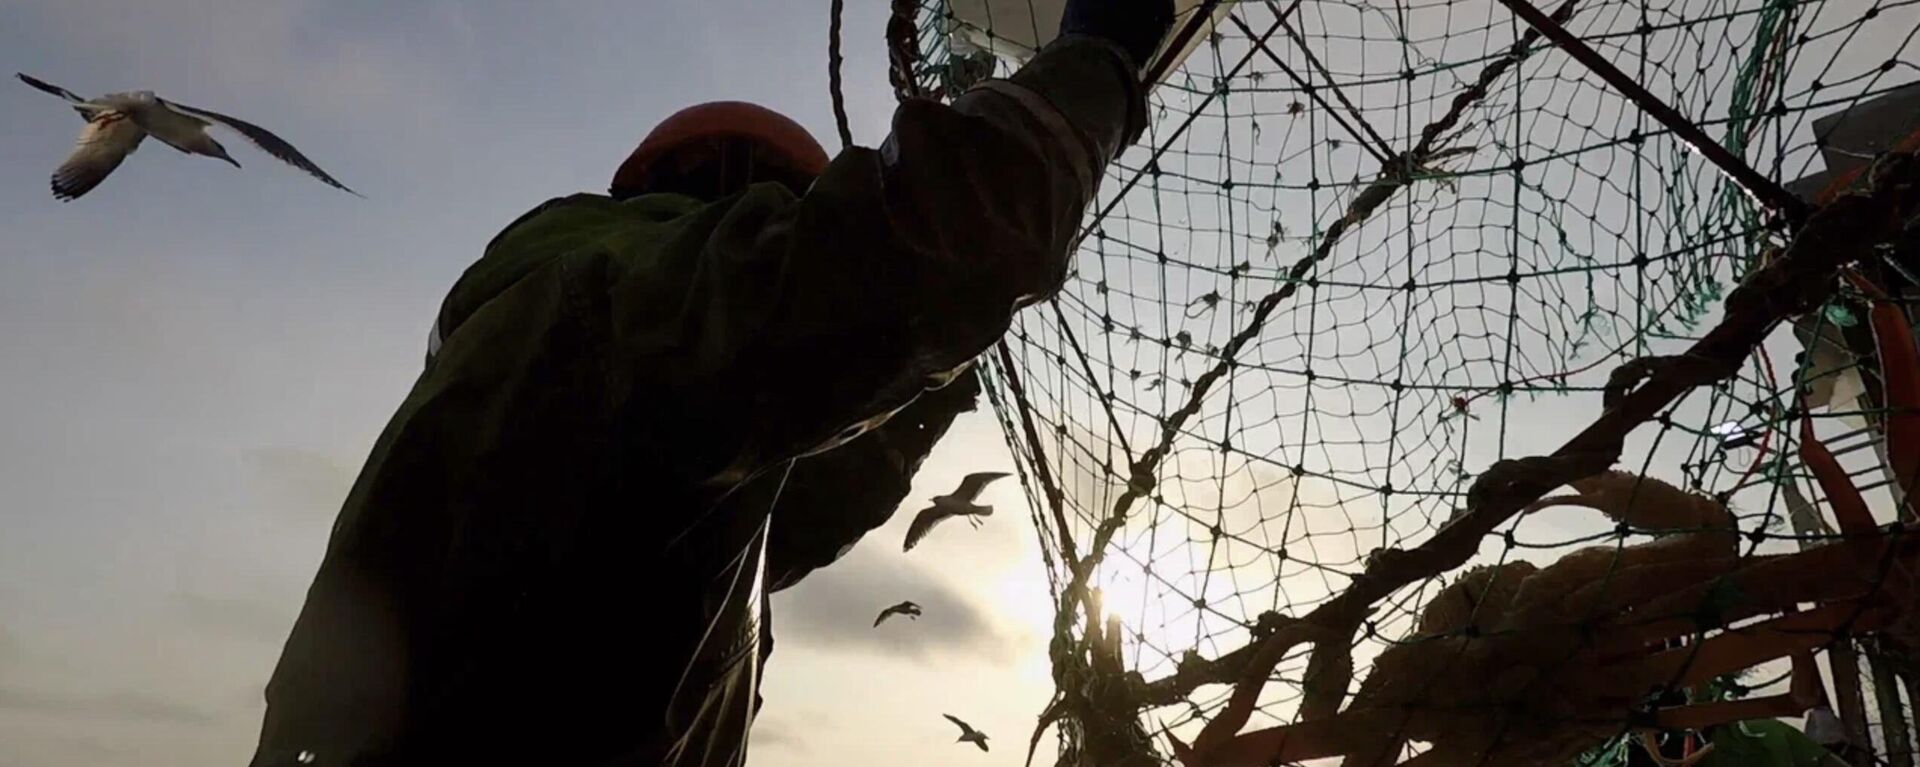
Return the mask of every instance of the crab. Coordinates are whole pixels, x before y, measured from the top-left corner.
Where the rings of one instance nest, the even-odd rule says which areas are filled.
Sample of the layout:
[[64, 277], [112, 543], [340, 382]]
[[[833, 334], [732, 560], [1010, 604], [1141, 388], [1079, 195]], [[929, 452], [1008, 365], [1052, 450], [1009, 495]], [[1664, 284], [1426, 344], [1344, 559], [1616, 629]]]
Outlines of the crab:
[[[1819, 679], [1811, 654], [1845, 633], [1885, 630], [1901, 638], [1915, 635], [1904, 615], [1911, 593], [1907, 575], [1920, 561], [1920, 526], [1880, 528], [1840, 512], [1844, 540], [1790, 555], [1740, 557], [1740, 534], [1724, 504], [1657, 480], [1620, 472], [1608, 472], [1573, 483], [1576, 494], [1543, 498], [1526, 511], [1561, 505], [1589, 506], [1630, 529], [1660, 534], [1650, 543], [1580, 549], [1544, 567], [1517, 561], [1469, 569], [1428, 602], [1412, 635], [1384, 650], [1344, 710], [1246, 734], [1204, 735], [1190, 747], [1175, 740], [1175, 753], [1186, 767], [1265, 765], [1339, 756], [1343, 767], [1486, 765], [1493, 767], [1561, 765], [1626, 730], [1642, 733], [1700, 728], [1747, 719], [1800, 714], [1817, 704]], [[1770, 697], [1654, 709], [1649, 704], [1664, 689], [1699, 687], [1718, 677], [1778, 659], [1792, 660], [1791, 691]], [[1398, 762], [1410, 741], [1429, 745], [1420, 755]]]
[[[1739, 556], [1740, 534], [1722, 503], [1651, 480], [1610, 471], [1571, 482], [1577, 493], [1539, 500], [1525, 510], [1569, 504], [1592, 507], [1627, 527], [1668, 532], [1650, 543], [1579, 551], [1542, 568], [1518, 561], [1470, 570], [1431, 600], [1411, 636], [1381, 652], [1356, 695], [1348, 696], [1353, 634], [1375, 602], [1399, 586], [1448, 566], [1465, 534], [1446, 537], [1451, 522], [1420, 548], [1376, 550], [1356, 586], [1215, 661], [1210, 680], [1234, 683], [1232, 694], [1189, 746], [1162, 728], [1183, 767], [1239, 767], [1340, 757], [1344, 767], [1487, 765], [1491, 767], [1558, 767], [1619, 734], [1688, 730], [1807, 711], [1820, 696], [1812, 654], [1851, 634], [1871, 634], [1909, 685], [1920, 680], [1920, 613], [1913, 610], [1920, 553], [1920, 521], [1877, 526], [1861, 493], [1812, 431], [1811, 403], [1799, 402], [1801, 462], [1819, 483], [1841, 534], [1820, 545], [1787, 555]], [[1608, 413], [1552, 454], [1495, 463], [1475, 488], [1504, 466], [1507, 476], [1478, 494], [1501, 502], [1475, 509], [1473, 490], [1454, 522], [1490, 508], [1503, 520], [1501, 493], [1528, 494], [1618, 460], [1621, 439], [1688, 389], [1729, 379], [1783, 316], [1813, 310], [1825, 297], [1836, 269], [1870, 298], [1875, 355], [1881, 369], [1885, 464], [1900, 488], [1920, 487], [1920, 351], [1906, 307], [1845, 264], [1889, 243], [1920, 220], [1920, 131], [1864, 171], [1835, 182], [1789, 247], [1728, 296], [1728, 317], [1682, 355], [1636, 359], [1613, 372], [1602, 398]], [[1716, 678], [1783, 658], [1795, 669], [1789, 692], [1761, 698], [1661, 707], [1660, 694], [1703, 687]], [[1299, 720], [1294, 724], [1241, 733], [1279, 659], [1302, 643], [1314, 645], [1300, 688]], [[1900, 498], [1903, 521], [1920, 514], [1920, 495]], [[1416, 757], [1401, 759], [1414, 741], [1427, 745]]]

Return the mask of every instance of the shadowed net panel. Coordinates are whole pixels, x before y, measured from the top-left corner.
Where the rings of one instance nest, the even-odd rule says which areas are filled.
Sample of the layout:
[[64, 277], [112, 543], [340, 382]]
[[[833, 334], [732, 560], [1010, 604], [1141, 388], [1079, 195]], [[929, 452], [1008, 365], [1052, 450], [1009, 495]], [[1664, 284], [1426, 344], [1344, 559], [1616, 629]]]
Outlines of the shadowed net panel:
[[[1728, 318], [1721, 305], [1731, 288], [1794, 241], [1802, 221], [1773, 214], [1655, 117], [1498, 2], [1201, 2], [1176, 24], [1194, 29], [1191, 50], [1151, 92], [1149, 133], [1111, 167], [1090, 213], [1072, 277], [1058, 296], [1020, 315], [1007, 341], [983, 360], [991, 397], [1021, 469], [1060, 608], [1053, 647], [1063, 761], [1167, 758], [1221, 716], [1250, 646], [1358, 589], [1373, 553], [1429, 546], [1493, 463], [1549, 453], [1600, 417], [1608, 376], [1632, 359], [1680, 353]], [[1914, 82], [1920, 7], [1912, 2], [1572, 1], [1539, 10], [1760, 174], [1781, 184], [1829, 169], [1812, 122]], [[1883, 525], [1899, 514], [1884, 464], [1886, 409], [1877, 359], [1855, 346], [1811, 358], [1783, 324], [1721, 381], [1691, 389], [1630, 433], [1614, 466], [1725, 503], [1739, 555], [1722, 573], [1831, 541], [1839, 521], [1803, 459], [1796, 390], [1820, 390], [1811, 424]], [[1013, 63], [990, 55], [1051, 34], [1034, 26], [1058, 4], [1009, 14], [1006, 2], [895, 3], [896, 87], [944, 98]], [[1724, 530], [1719, 524], [1558, 508], [1504, 519], [1470, 547], [1473, 565], [1551, 564], [1577, 547], [1602, 546], [1608, 564], [1591, 573], [1602, 593], [1634, 563], [1624, 547]], [[1911, 765], [1897, 658], [1828, 633], [1818, 665], [1843, 715], [1882, 760]], [[1464, 571], [1442, 566], [1368, 598], [1350, 636], [1351, 674], [1334, 680], [1336, 710], [1406, 704], [1364, 684], [1381, 652], [1463, 629], [1415, 634], [1422, 609]], [[1241, 689], [1258, 692], [1242, 732], [1303, 722], [1311, 646], [1302, 643]], [[1872, 303], [1850, 288], [1802, 325], [1804, 334], [1859, 334]], [[1761, 697], [1787, 689], [1787, 664], [1779, 659], [1738, 676], [1716, 696]], [[1388, 765], [1431, 748], [1398, 719], [1405, 745], [1367, 758]], [[1471, 714], [1495, 723], [1539, 714], [1495, 706]], [[1669, 645], [1699, 646], [1726, 628], [1705, 625]], [[1617, 760], [1628, 741], [1614, 737], [1589, 756]], [[1646, 722], [1596, 724], [1616, 736]], [[1511, 763], [1479, 751], [1460, 763]]]

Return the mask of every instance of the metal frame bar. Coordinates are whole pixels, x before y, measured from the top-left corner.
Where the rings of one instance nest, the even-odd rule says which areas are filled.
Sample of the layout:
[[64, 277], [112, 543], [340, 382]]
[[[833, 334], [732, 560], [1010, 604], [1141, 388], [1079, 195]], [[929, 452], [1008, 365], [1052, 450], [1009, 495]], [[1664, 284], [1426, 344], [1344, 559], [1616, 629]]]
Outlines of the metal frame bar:
[[[1396, 154], [1344, 95], [1323, 66], [1318, 68], [1329, 81], [1325, 89], [1330, 89], [1364, 130], [1365, 135], [1353, 126], [1319, 94], [1320, 89], [1308, 82], [1271, 49], [1264, 38], [1258, 38], [1250, 27], [1236, 16], [1230, 14], [1229, 19], [1252, 41], [1258, 51], [1264, 54], [1291, 79], [1365, 150], [1384, 166], [1393, 165]], [[1281, 19], [1282, 27], [1299, 43], [1298, 35]], [[1308, 53], [1309, 61], [1317, 66], [1319, 62]]]
[[[1217, 88], [1208, 93], [1205, 98], [1189, 112], [1185, 120], [1163, 141], [1155, 147], [1147, 163], [1129, 177], [1118, 192], [1095, 214], [1081, 226], [1079, 234], [1083, 237], [1098, 228], [1112, 211], [1121, 203], [1141, 179], [1151, 174], [1158, 161], [1185, 133], [1212, 102], [1225, 92]], [[1293, 0], [1286, 10], [1257, 41], [1263, 43], [1274, 34], [1281, 31], [1281, 22], [1301, 5], [1302, 0]], [[1225, 79], [1231, 79], [1252, 61], [1258, 50], [1250, 46], [1246, 52], [1225, 75]], [[1157, 78], [1145, 82], [1159, 82]]]
[[[1348, 99], [1330, 70], [1315, 56], [1307, 39], [1281, 16], [1283, 28], [1309, 63], [1328, 83], [1328, 89], [1332, 90], [1336, 99], [1342, 103], [1354, 119], [1367, 133], [1379, 148], [1390, 157], [1394, 154], [1391, 145], [1366, 119], [1359, 109]], [[1273, 0], [1267, 0], [1268, 8], [1278, 11]], [[1278, 57], [1270, 49], [1266, 52], [1280, 64]]]
[[1760, 204], [1782, 216], [1796, 228], [1807, 220], [1811, 212], [1808, 206], [1778, 183], [1755, 170], [1744, 161], [1709, 136], [1688, 118], [1666, 104], [1561, 25], [1549, 18], [1526, 0], [1498, 0], [1531, 27], [1547, 37], [1700, 154]]
[[1144, 68], [1142, 82], [1150, 86], [1158, 82], [1172, 68], [1176, 58], [1200, 30], [1210, 22], [1212, 15], [1223, 0], [1205, 0], [1196, 10], [1185, 26], [1178, 30], [1170, 43], [1165, 47], [1164, 54]]

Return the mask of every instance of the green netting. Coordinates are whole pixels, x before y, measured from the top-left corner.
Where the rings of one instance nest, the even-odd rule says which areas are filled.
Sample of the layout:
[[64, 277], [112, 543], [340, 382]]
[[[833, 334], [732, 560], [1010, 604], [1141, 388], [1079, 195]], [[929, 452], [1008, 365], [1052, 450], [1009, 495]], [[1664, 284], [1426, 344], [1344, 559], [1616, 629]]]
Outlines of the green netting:
[[[1108, 171], [1065, 290], [1019, 317], [1006, 343], [982, 360], [996, 412], [1018, 459], [1060, 608], [1053, 654], [1063, 760], [1166, 757], [1221, 714], [1235, 678], [1220, 669], [1253, 641], [1361, 586], [1371, 553], [1429, 545], [1491, 464], [1551, 452], [1600, 417], [1609, 374], [1634, 358], [1677, 353], [1724, 321], [1727, 292], [1797, 234], [1659, 122], [1496, 1], [1381, 3], [1304, 0], [1222, 4], [1194, 50], [1152, 93], [1150, 131]], [[1812, 122], [1915, 81], [1915, 2], [1748, 0], [1576, 1], [1540, 9], [1763, 175], [1783, 183], [1827, 170]], [[1739, 566], [1830, 541], [1831, 505], [1799, 458], [1795, 389], [1858, 385], [1812, 421], [1885, 524], [1897, 516], [1882, 468], [1877, 367], [1859, 351], [1865, 303], [1849, 293], [1801, 327], [1803, 337], [1852, 337], [1848, 350], [1811, 358], [1783, 324], [1723, 382], [1693, 389], [1629, 436], [1616, 467], [1726, 501], [1739, 531]], [[938, 1], [895, 5], [913, 23], [892, 28], [916, 91], [944, 98], [1009, 65], [977, 49], [1010, 33]], [[1829, 640], [1820, 655], [1828, 696], [1881, 760], [1911, 765], [1894, 653]], [[1648, 524], [1559, 509], [1511, 518], [1477, 543], [1472, 563], [1551, 562], [1578, 546], [1621, 547], [1651, 541]], [[1364, 709], [1373, 657], [1414, 636], [1420, 611], [1459, 570], [1389, 588], [1353, 634], [1345, 711]], [[1309, 651], [1299, 645], [1266, 676], [1246, 731], [1301, 722]], [[1786, 687], [1784, 662], [1740, 676], [1739, 694], [1763, 697]], [[1487, 708], [1472, 715], [1497, 722], [1541, 713]], [[1436, 753], [1437, 763], [1534, 763]], [[1418, 737], [1378, 763], [1426, 751]], [[1611, 735], [1648, 722], [1598, 721]], [[1118, 618], [1118, 658], [1103, 623]], [[1719, 630], [1675, 640], [1692, 646]]]

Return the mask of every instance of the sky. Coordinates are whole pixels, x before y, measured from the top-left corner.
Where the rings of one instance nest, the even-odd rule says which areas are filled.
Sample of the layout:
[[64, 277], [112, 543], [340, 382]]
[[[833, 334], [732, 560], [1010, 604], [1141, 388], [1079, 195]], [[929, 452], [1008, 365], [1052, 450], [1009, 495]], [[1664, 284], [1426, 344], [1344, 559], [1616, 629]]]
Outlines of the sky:
[[[753, 100], [792, 115], [831, 148], [837, 143], [827, 96], [825, 3], [706, 0], [698, 3], [303, 0], [0, 0], [0, 240], [0, 424], [0, 658], [0, 766], [242, 764], [249, 757], [264, 705], [260, 694], [320, 557], [335, 513], [368, 448], [419, 372], [428, 328], [446, 290], [500, 228], [548, 197], [604, 189], [615, 167], [656, 121], [680, 106], [720, 98]], [[775, 642], [754, 764], [788, 767], [850, 763], [1013, 764], [1050, 689], [1044, 661], [1045, 581], [1016, 484], [1002, 483], [985, 497], [1003, 509], [980, 530], [941, 529], [908, 558], [897, 550], [911, 511], [970, 471], [1012, 469], [986, 403], [960, 420], [921, 473], [904, 512], [836, 565], [774, 600]], [[228, 136], [241, 170], [148, 142], [94, 192], [66, 205], [48, 195], [47, 176], [69, 151], [81, 122], [58, 102], [11, 79], [18, 70], [84, 94], [136, 89], [247, 119], [278, 133], [368, 200], [337, 192]], [[882, 2], [851, 0], [846, 13], [846, 95], [856, 140], [873, 145], [884, 135], [893, 96], [885, 81]], [[995, 738], [990, 756], [962, 744], [942, 713], [961, 715]], [[926, 617], [870, 628], [877, 610], [907, 598], [926, 606]]]
[[[1137, 501], [1096, 578], [1128, 631], [1126, 661], [1151, 679], [1169, 672], [1186, 649], [1212, 656], [1241, 646], [1256, 615], [1269, 608], [1299, 615], [1346, 586], [1373, 546], [1412, 546], [1432, 534], [1458, 501], [1430, 493], [1460, 490], [1497, 458], [1549, 453], [1601, 412], [1599, 392], [1480, 398], [1462, 418], [1450, 397], [1568, 369], [1572, 385], [1596, 387], [1630, 355], [1677, 352], [1719, 318], [1716, 294], [1691, 330], [1675, 319], [1678, 288], [1700, 267], [1725, 291], [1748, 254], [1722, 244], [1701, 247], [1723, 212], [1719, 174], [1568, 56], [1544, 51], [1505, 76], [1443, 145], [1464, 153], [1444, 166], [1470, 174], [1447, 183], [1421, 179], [1343, 240], [1312, 274], [1325, 282], [1285, 299], [1172, 441], [1151, 500]], [[1038, 422], [1036, 431], [1067, 496], [1069, 526], [1083, 545], [1123, 495], [1127, 462], [1163, 437], [1163, 417], [1189, 404], [1189, 384], [1220, 364], [1217, 349], [1249, 324], [1257, 301], [1291, 282], [1284, 275], [1379, 169], [1363, 135], [1341, 129], [1287, 77], [1256, 55], [1252, 72], [1223, 78], [1246, 44], [1232, 35], [1218, 53], [1203, 48], [1158, 96], [1167, 112], [1145, 141], [1168, 149], [1082, 252], [1056, 312], [1023, 314], [1012, 344]], [[1309, 45], [1391, 147], [1405, 147], [1515, 35], [1513, 16], [1495, 2], [1303, 4]], [[1699, 0], [1652, 7], [1660, 30], [1637, 37], [1638, 2], [1583, 2], [1573, 27], [1654, 92], [1721, 135], [1763, 4]], [[1913, 80], [1914, 7], [1884, 8], [1871, 25], [1846, 3], [1808, 4], [1795, 31], [1809, 33], [1777, 95], [1790, 109], [1747, 153], [1756, 166], [1787, 180], [1815, 169], [1809, 122], [1857, 96]], [[1718, 451], [1708, 429], [1754, 422], [1763, 361], [1758, 359], [1727, 392], [1700, 391], [1675, 410], [1672, 429], [1649, 425], [1630, 437], [1619, 468], [1685, 485], [1694, 464], [1710, 489], [1731, 489], [1764, 453], [1747, 447]], [[1611, 522], [1588, 510], [1558, 509], [1513, 520], [1514, 544], [1489, 535], [1476, 563], [1522, 558], [1544, 566], [1577, 545], [1610, 542]], [[1260, 724], [1290, 722], [1305, 654], [1297, 654], [1268, 686]], [[1783, 520], [1774, 483], [1755, 481], [1730, 504], [1747, 530]], [[1361, 640], [1361, 658], [1409, 630], [1416, 596], [1375, 613], [1385, 639]], [[1798, 345], [1784, 329], [1768, 341], [1769, 375], [1788, 383]], [[1176, 704], [1147, 715], [1190, 738], [1204, 712]], [[1237, 10], [1256, 31], [1281, 4], [1255, 4]], [[1310, 74], [1316, 66], [1283, 42], [1277, 55]], [[1636, 128], [1654, 134], [1644, 149], [1625, 138]], [[1636, 252], [1654, 256], [1643, 278], [1632, 265]], [[1146, 164], [1144, 147], [1119, 161], [1131, 169]], [[1774, 536], [1762, 551], [1793, 550], [1795, 543]], [[1221, 702], [1217, 689], [1194, 696], [1203, 707]], [[1200, 102], [1211, 104], [1197, 121], [1182, 119]]]
[[[225, 141], [244, 169], [148, 144], [86, 198], [60, 204], [45, 185], [81, 125], [70, 109], [8, 78], [0, 89], [0, 318], [0, 484], [0, 766], [243, 764], [264, 710], [261, 691], [321, 554], [337, 508], [376, 435], [418, 374], [430, 321], [447, 289], [499, 228], [550, 196], [603, 189], [617, 164], [655, 121], [682, 105], [718, 98], [755, 100], [795, 117], [831, 148], [835, 142], [826, 84], [826, 4], [794, 0], [651, 3], [581, 0], [547, 6], [491, 0], [0, 0], [0, 64], [86, 94], [135, 89], [244, 118], [274, 130], [368, 200], [341, 194], [235, 140]], [[752, 763], [777, 767], [901, 762], [934, 766], [1014, 764], [1052, 687], [1044, 654], [1051, 616], [1035, 533], [1015, 482], [996, 484], [985, 497], [1001, 509], [982, 529], [942, 528], [907, 557], [896, 548], [912, 511], [971, 471], [1013, 468], [985, 400], [935, 449], [899, 516], [834, 565], [773, 600], [775, 641]], [[883, 136], [893, 98], [885, 80], [882, 1], [848, 0], [845, 87], [855, 140], [871, 145]], [[1545, 448], [1593, 411], [1587, 401], [1541, 403], [1542, 420], [1516, 429], [1511, 452]], [[993, 737], [990, 755], [959, 744], [943, 712], [966, 718]], [[877, 610], [907, 598], [925, 606], [925, 617], [870, 627]], [[1179, 502], [1202, 508], [1249, 489], [1225, 483]], [[1315, 574], [1289, 598], [1316, 599], [1340, 584]], [[1113, 492], [1093, 476], [1070, 475], [1093, 505]], [[1350, 519], [1308, 516], [1336, 544]], [[1365, 550], [1347, 529], [1352, 549], [1315, 555], [1352, 560]], [[1320, 140], [1287, 126], [1279, 143]], [[1304, 220], [1326, 210], [1303, 205], [1285, 211]], [[1253, 472], [1235, 477], [1280, 492]], [[1202, 462], [1179, 473], [1221, 471]]]

